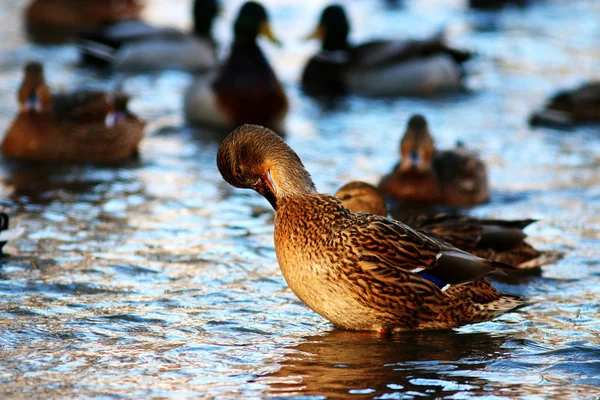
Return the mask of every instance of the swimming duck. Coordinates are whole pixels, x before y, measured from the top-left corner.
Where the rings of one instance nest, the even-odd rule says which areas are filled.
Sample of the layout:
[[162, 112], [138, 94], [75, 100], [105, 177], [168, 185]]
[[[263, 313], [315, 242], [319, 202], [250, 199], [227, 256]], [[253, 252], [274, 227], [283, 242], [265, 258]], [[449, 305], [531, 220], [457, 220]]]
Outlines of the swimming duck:
[[541, 125], [545, 124], [554, 125], [567, 125], [581, 123], [596, 122], [600, 122], [600, 81], [596, 81], [583, 84], [575, 89], [562, 91], [553, 96], [547, 103], [544, 109], [533, 114], [529, 121], [533, 125]]
[[63, 163], [112, 163], [125, 160], [137, 151], [138, 145], [143, 136], [145, 123], [127, 109], [128, 97], [121, 93], [110, 94], [99, 91], [79, 91], [71, 93], [52, 94], [45, 81], [43, 67], [40, 63], [32, 62], [26, 65], [24, 80], [18, 92], [20, 110], [6, 134], [2, 143], [2, 153], [5, 157], [17, 159]]
[[266, 128], [254, 125], [243, 125], [232, 132], [222, 143], [217, 154], [217, 166], [224, 180], [235, 187], [253, 189], [266, 198], [275, 210], [275, 252], [284, 277], [292, 290], [307, 306], [339, 327], [347, 329], [385, 332], [432, 329], [447, 329], [470, 323], [485, 321], [511, 310], [521, 304], [520, 299], [500, 293], [482, 277], [496, 270], [513, 269], [509, 266], [480, 258], [419, 232], [400, 222], [380, 216], [351, 212], [334, 196], [318, 193], [310, 176], [299, 157], [277, 134]]
[[0, 253], [2, 255], [3, 249], [7, 242], [15, 239], [22, 235], [24, 231], [24, 229], [20, 227], [13, 228], [9, 228], [9, 217], [5, 212], [0, 212]]
[[335, 4], [323, 9], [317, 29], [308, 38], [321, 39], [321, 50], [308, 61], [302, 76], [302, 85], [308, 93], [318, 95], [339, 95], [349, 93], [378, 96], [403, 95], [430, 95], [437, 92], [460, 89], [464, 73], [462, 64], [472, 56], [468, 53], [448, 47], [439, 34], [424, 40], [383, 40], [367, 42], [360, 45], [351, 45], [348, 41], [350, 25], [343, 6]]
[[[563, 253], [556, 251], [539, 251], [525, 241], [526, 235], [522, 230], [537, 220], [530, 219], [512, 220], [483, 219], [465, 216], [449, 214], [427, 214], [421, 213], [402, 218], [402, 222], [417, 230], [446, 242], [460, 249], [483, 258], [511, 265], [522, 271], [536, 270], [544, 265], [556, 262], [563, 257]], [[383, 194], [375, 187], [365, 182], [355, 181], [342, 186], [334, 196], [343, 201], [344, 206], [354, 212], [362, 212], [384, 216], [388, 215], [387, 208]]]
[[217, 59], [215, 47], [211, 32], [213, 21], [218, 12], [218, 5], [217, 0], [195, 0], [193, 6], [193, 19], [194, 23], [193, 32], [186, 33], [176, 29], [164, 27], [156, 27], [141, 21], [129, 21], [111, 25], [83, 34], [79, 37], [77, 42], [85, 63], [104, 65], [109, 65], [118, 70], [128, 70], [147, 71], [167, 69], [176, 69], [194, 72], [203, 72], [216, 67]]
[[487, 9], [498, 9], [510, 5], [523, 7], [527, 5], [528, 0], [469, 0], [468, 4], [470, 8]]
[[137, 0], [33, 0], [27, 8], [25, 15], [27, 30], [33, 40], [44, 43], [55, 43], [62, 42], [83, 31], [99, 27], [107, 23], [137, 19], [143, 8], [143, 4]]
[[433, 140], [424, 117], [420, 115], [414, 115], [410, 119], [405, 133], [400, 144], [401, 160], [393, 172], [384, 177], [379, 184], [379, 190], [405, 203], [421, 205], [434, 205], [469, 206], [483, 203], [489, 200], [489, 192], [487, 180], [487, 170], [485, 164], [477, 156], [460, 145], [451, 150], [441, 151], [436, 151]]
[[184, 108], [186, 119], [192, 123], [232, 128], [244, 123], [255, 123], [281, 130], [288, 108], [288, 101], [284, 90], [256, 41], [258, 35], [262, 35], [274, 43], [279, 44], [271, 30], [266, 9], [258, 2], [247, 2], [241, 8], [234, 24], [234, 41], [231, 47], [229, 57], [214, 76], [198, 78], [185, 93]]

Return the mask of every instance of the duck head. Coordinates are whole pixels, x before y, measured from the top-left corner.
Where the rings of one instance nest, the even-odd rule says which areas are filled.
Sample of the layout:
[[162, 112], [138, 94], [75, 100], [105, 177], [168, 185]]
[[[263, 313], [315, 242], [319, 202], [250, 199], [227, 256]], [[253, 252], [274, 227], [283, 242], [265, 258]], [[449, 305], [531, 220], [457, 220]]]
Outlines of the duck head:
[[341, 200], [344, 206], [348, 209], [354, 212], [362, 212], [376, 215], [387, 216], [387, 206], [383, 194], [375, 187], [365, 182], [359, 181], [353, 181], [344, 185], [336, 192], [335, 197]]
[[249, 1], [244, 4], [241, 8], [234, 24], [234, 34], [236, 43], [248, 42], [249, 41], [254, 42], [258, 36], [263, 36], [272, 42], [281, 46], [281, 42], [273, 35], [269, 22], [268, 15], [265, 8], [259, 2]]
[[345, 50], [349, 49], [348, 38], [350, 30], [350, 24], [345, 11], [341, 5], [337, 4], [326, 6], [322, 13], [317, 28], [308, 37], [308, 39], [317, 39], [321, 40], [322, 46], [322, 50], [330, 51]]
[[219, 4], [217, 0], [194, 0], [193, 8], [194, 34], [198, 36], [211, 37], [212, 26], [215, 19], [219, 12]]
[[24, 69], [24, 79], [19, 91], [18, 97], [21, 108], [25, 111], [41, 111], [42, 107], [41, 100], [38, 91], [45, 83], [43, 65], [38, 62], [28, 62]]
[[309, 193], [316, 193], [315, 187], [309, 174], [306, 170], [297, 154], [279, 136], [269, 129], [261, 126], [245, 124], [239, 127], [228, 135], [222, 143], [217, 153], [217, 166], [224, 180], [235, 187], [253, 189], [266, 198], [276, 211], [277, 210], [278, 200], [286, 197], [297, 196]]
[[427, 122], [423, 116], [418, 114], [412, 116], [409, 120], [407, 128], [400, 144], [401, 159], [400, 170], [403, 172], [413, 171], [418, 172], [427, 172], [431, 170], [433, 158], [435, 152], [434, 141], [428, 130]]

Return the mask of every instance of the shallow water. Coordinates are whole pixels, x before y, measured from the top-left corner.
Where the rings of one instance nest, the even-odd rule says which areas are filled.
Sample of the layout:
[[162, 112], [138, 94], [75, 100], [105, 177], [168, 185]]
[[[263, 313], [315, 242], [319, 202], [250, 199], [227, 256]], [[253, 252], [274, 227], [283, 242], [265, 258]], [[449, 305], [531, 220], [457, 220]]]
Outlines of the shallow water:
[[[600, 185], [600, 131], [590, 126], [567, 131], [528, 128], [526, 116], [556, 89], [600, 76], [600, 4], [593, 0], [545, 0], [524, 9], [512, 8], [496, 13], [468, 12], [461, 1], [406, 1], [404, 7], [393, 8], [378, 0], [348, 2], [357, 40], [377, 36], [426, 35], [446, 26], [451, 43], [478, 50], [465, 93], [428, 99], [366, 99], [351, 97], [329, 108], [301, 94], [296, 83], [304, 60], [317, 46], [297, 39], [311, 30], [324, 1], [267, 0], [275, 30], [287, 45], [282, 49], [264, 46], [292, 98], [287, 140], [300, 155], [322, 192], [332, 192], [348, 180], [363, 179], [374, 183], [396, 163], [398, 142], [408, 115], [419, 111], [428, 117], [440, 148], [460, 139], [479, 151], [490, 167], [493, 201], [472, 211], [475, 215], [508, 218], [540, 218], [528, 231], [532, 243], [541, 248], [565, 251], [567, 256], [538, 275], [497, 281], [502, 290], [528, 297], [527, 307], [493, 321], [446, 332], [407, 333], [389, 338], [337, 330], [298, 301], [285, 284], [275, 259], [272, 238], [272, 214], [266, 201], [253, 192], [234, 189], [221, 180], [214, 163], [220, 137], [208, 131], [187, 129], [181, 117], [181, 96], [191, 77], [179, 72], [119, 77], [135, 98], [130, 107], [150, 122], [139, 160], [120, 167], [39, 167], [3, 161], [0, 165], [2, 205], [28, 233], [4, 249], [9, 255], [0, 261], [0, 398], [263, 398], [267, 397], [412, 398], [597, 398], [600, 394]], [[77, 52], [70, 46], [41, 47], [26, 42], [20, 20], [22, 2], [0, 2], [0, 37], [0, 126], [7, 127], [16, 109], [16, 93], [24, 60], [37, 59], [45, 61], [48, 79], [54, 87], [116, 87], [111, 77], [76, 68]], [[187, 1], [149, 0], [147, 15], [152, 21], [188, 26]], [[221, 43], [229, 42], [231, 21], [241, 1], [228, 1], [215, 30]]]

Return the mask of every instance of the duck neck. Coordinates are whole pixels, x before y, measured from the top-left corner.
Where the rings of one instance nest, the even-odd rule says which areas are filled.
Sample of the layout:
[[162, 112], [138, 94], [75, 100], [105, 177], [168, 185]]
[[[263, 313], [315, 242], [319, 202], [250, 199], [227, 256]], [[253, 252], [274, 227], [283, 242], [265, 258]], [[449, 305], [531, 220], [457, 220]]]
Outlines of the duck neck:
[[203, 15], [201, 16], [195, 16], [194, 19], [193, 34], [198, 37], [203, 38], [212, 39], [212, 28], [213, 18]]
[[349, 50], [350, 46], [348, 40], [348, 36], [347, 32], [342, 31], [338, 31], [332, 30], [333, 31], [328, 31], [322, 41], [322, 50], [327, 51], [332, 51]]
[[276, 192], [276, 198], [279, 200], [307, 195], [308, 194], [316, 194], [317, 190], [309, 174], [303, 166], [298, 158], [297, 162], [291, 163], [289, 159], [282, 163], [273, 163], [273, 167], [267, 169]]

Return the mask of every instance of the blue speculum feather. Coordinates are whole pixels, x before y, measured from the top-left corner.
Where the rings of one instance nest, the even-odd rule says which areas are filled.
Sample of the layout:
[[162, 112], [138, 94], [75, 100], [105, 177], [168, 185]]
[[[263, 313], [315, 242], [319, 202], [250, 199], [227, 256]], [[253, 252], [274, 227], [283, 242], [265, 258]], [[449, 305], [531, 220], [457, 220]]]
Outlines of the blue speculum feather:
[[422, 271], [418, 273], [418, 275], [427, 280], [428, 280], [433, 283], [440, 288], [446, 287], [447, 283], [425, 271]]

